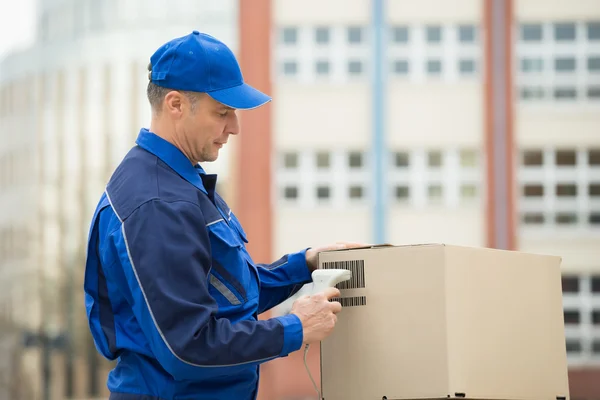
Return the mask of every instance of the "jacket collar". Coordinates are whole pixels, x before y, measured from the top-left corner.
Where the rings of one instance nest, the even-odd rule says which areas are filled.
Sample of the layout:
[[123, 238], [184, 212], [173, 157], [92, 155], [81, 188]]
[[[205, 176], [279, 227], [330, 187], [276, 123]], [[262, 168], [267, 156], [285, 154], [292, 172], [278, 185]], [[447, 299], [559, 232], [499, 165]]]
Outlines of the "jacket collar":
[[160, 159], [176, 172], [176, 173], [203, 192], [208, 194], [201, 179], [200, 174], [204, 174], [204, 171], [200, 165], [194, 166], [186, 156], [175, 146], [171, 143], [151, 132], [147, 128], [142, 128], [139, 133], [136, 142], [138, 146], [151, 153]]

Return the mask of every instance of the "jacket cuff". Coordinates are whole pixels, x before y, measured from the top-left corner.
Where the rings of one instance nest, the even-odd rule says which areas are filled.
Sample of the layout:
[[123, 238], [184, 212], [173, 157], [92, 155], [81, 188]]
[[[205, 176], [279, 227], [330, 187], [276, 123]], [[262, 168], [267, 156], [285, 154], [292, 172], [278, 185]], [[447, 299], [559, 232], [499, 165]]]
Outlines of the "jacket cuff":
[[302, 347], [303, 339], [303, 331], [302, 324], [298, 316], [294, 314], [289, 314], [281, 317], [275, 317], [283, 325], [284, 331], [284, 341], [280, 356], [284, 357], [293, 352], [298, 350]]

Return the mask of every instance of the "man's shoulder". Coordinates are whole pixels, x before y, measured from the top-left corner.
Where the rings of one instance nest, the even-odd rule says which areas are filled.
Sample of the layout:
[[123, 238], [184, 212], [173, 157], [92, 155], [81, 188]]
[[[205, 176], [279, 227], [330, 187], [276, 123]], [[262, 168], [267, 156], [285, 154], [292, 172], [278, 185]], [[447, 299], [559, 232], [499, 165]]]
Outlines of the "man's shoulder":
[[177, 202], [185, 202], [198, 205], [198, 196], [194, 187], [183, 179], [156, 156], [138, 147], [133, 147], [115, 170], [106, 187], [106, 195], [112, 207], [120, 220], [125, 220], [137, 209], [144, 204], [152, 201]]

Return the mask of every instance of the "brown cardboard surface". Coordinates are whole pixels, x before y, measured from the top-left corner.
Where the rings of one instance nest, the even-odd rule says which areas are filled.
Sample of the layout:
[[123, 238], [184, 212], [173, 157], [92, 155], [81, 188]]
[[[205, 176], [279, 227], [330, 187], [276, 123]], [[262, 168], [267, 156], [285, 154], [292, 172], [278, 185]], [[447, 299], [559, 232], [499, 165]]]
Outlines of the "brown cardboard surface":
[[563, 321], [560, 264], [560, 257], [438, 244], [424, 244], [347, 250], [321, 253], [319, 263], [364, 260], [364, 288], [341, 289], [342, 298], [366, 296], [366, 305], [344, 307], [335, 330], [321, 345], [322, 365], [321, 377], [322, 395], [325, 400], [393, 399], [424, 399], [453, 397], [462, 393], [466, 398], [514, 400], [554, 399], [558, 396], [569, 397]]

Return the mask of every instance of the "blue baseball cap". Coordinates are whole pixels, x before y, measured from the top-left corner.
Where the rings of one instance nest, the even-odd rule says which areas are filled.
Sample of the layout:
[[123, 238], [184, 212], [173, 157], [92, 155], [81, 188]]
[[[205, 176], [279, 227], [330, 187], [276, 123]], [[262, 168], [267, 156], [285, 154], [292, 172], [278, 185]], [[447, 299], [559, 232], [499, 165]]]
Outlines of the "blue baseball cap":
[[233, 53], [225, 44], [211, 36], [194, 30], [191, 34], [171, 40], [159, 48], [152, 56], [150, 60], [150, 80], [158, 86], [170, 89], [206, 93], [219, 102], [227, 106], [237, 109], [252, 109], [263, 105], [271, 100], [269, 96], [249, 85], [244, 82], [240, 67]]

